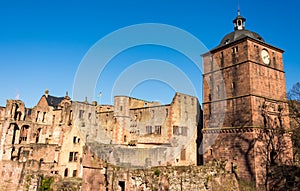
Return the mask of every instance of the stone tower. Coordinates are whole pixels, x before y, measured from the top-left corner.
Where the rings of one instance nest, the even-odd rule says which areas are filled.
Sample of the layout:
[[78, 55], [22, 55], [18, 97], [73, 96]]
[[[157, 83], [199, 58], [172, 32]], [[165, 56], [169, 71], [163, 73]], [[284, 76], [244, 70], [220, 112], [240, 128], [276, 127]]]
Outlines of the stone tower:
[[[263, 134], [267, 129], [281, 127], [285, 129], [289, 128], [288, 106], [286, 100], [286, 87], [285, 76], [282, 57], [283, 50], [266, 43], [260, 35], [256, 33], [245, 29], [245, 19], [238, 12], [238, 16], [233, 20], [234, 26], [234, 31], [226, 35], [218, 46], [202, 56], [204, 64], [203, 85], [204, 91], [203, 95], [204, 121], [203, 137], [204, 143], [204, 164], [214, 160], [227, 161], [227, 168], [235, 173], [239, 179], [243, 179], [248, 181], [262, 182], [265, 175], [263, 171], [268, 162], [272, 161], [275, 154], [279, 156], [276, 152], [276, 148], [270, 148], [266, 145], [269, 140]], [[292, 157], [290, 138], [283, 136], [285, 140], [285, 149], [281, 156], [280, 162], [286, 163]], [[265, 157], [268, 161], [263, 161]]]

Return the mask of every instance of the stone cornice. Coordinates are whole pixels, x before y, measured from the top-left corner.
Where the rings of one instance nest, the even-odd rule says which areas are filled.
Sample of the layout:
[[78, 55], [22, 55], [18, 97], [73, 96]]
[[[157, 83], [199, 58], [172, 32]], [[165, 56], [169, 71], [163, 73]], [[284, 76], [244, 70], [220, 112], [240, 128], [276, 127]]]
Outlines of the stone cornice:
[[236, 66], [241, 65], [247, 63], [251, 63], [256, 64], [261, 66], [266, 67], [270, 69], [271, 69], [284, 73], [286, 73], [282, 70], [281, 70], [271, 67], [268, 65], [257, 62], [255, 62], [251, 60], [247, 60], [236, 64], [231, 64], [233, 65], [223, 67], [206, 73], [203, 73], [203, 76], [217, 72], [230, 68]]
[[254, 126], [245, 126], [241, 127], [230, 127], [214, 128], [216, 127], [212, 128], [206, 128], [202, 130], [202, 133], [205, 134], [212, 134], [229, 133], [238, 133], [253, 132], [260, 131], [258, 130], [263, 129], [262, 127]]
[[246, 94], [239, 96], [231, 97], [220, 99], [215, 100], [207, 102], [203, 102], [203, 104], [207, 104], [211, 103], [224, 101], [229, 100], [240, 98], [246, 97], [249, 96], [253, 96], [263, 98], [267, 100], [269, 100], [277, 102], [287, 103], [287, 101], [286, 100], [282, 100], [274, 99], [259, 95], [255, 94]]

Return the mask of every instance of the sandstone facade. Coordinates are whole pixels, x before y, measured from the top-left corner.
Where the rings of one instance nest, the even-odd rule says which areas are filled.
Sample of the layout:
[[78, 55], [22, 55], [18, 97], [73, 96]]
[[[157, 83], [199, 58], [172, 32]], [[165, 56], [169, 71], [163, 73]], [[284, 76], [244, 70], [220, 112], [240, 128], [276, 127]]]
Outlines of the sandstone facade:
[[[207, 163], [216, 159], [228, 161], [227, 169], [233, 171], [240, 179], [256, 181], [257, 184], [264, 184], [263, 176], [266, 176], [265, 170], [266, 162], [273, 160], [271, 155], [276, 156], [276, 160], [286, 164], [292, 161], [292, 149], [291, 140], [287, 133], [279, 139], [267, 137], [268, 132], [275, 132], [275, 128], [288, 130], [290, 126], [288, 105], [286, 99], [286, 92], [285, 77], [282, 56], [283, 51], [265, 42], [259, 34], [246, 30], [244, 25], [245, 19], [239, 15], [234, 21], [235, 27], [235, 31], [225, 36], [220, 45], [208, 53], [203, 55], [204, 68], [203, 81], [203, 88], [204, 101], [203, 105], [204, 115], [204, 128], [203, 132], [204, 148], [204, 162]], [[282, 143], [281, 148], [278, 147], [279, 143]]]
[[[201, 158], [197, 151], [199, 139], [198, 135], [201, 130], [201, 110], [197, 98], [177, 92], [171, 104], [164, 105], [154, 102], [149, 102], [124, 96], [115, 96], [115, 105], [111, 106], [94, 103], [72, 101], [68, 95], [64, 97], [50, 96], [47, 90], [34, 108], [26, 108], [24, 103], [19, 100], [8, 100], [6, 106], [0, 108], [1, 142], [0, 160], [1, 164], [0, 172], [3, 178], [0, 183], [6, 188], [10, 187], [22, 191], [26, 185], [24, 181], [24, 172], [30, 172], [37, 174], [46, 174], [50, 176], [69, 177], [77, 177], [82, 178], [84, 170], [83, 151], [84, 146], [89, 146], [95, 154], [94, 158], [98, 158], [107, 163], [129, 167], [147, 167], [159, 165], [197, 165]], [[36, 177], [33, 190], [37, 190], [40, 180]], [[87, 178], [91, 173], [86, 170]]]

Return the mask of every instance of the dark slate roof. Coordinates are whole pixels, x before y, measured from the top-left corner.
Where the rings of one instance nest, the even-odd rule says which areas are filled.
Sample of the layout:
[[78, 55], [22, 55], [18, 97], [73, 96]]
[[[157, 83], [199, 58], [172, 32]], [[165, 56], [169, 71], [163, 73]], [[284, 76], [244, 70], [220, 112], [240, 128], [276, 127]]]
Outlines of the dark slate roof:
[[236, 30], [224, 36], [221, 42], [218, 47], [220, 47], [233, 42], [243, 38], [245, 37], [249, 37], [260, 41], [264, 42], [264, 39], [258, 34], [252, 31], [247, 30], [243, 29], [245, 30]]
[[57, 108], [57, 107], [61, 102], [64, 98], [65, 97], [57, 97], [49, 95], [47, 96], [45, 96], [47, 101], [48, 105], [53, 107], [56, 108]]

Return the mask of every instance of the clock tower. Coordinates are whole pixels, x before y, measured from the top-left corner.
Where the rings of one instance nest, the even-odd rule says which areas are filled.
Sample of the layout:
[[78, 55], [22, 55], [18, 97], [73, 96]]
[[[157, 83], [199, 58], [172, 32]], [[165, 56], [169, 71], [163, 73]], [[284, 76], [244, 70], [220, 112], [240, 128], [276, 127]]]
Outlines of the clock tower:
[[[245, 25], [246, 19], [239, 14], [233, 21], [234, 27], [234, 31], [226, 35], [221, 41], [219, 45], [206, 54], [202, 55], [204, 64], [203, 85], [203, 98], [204, 118], [203, 139], [204, 163], [208, 163], [215, 160], [220, 161], [226, 161], [226, 168], [236, 174], [237, 178], [241, 180], [254, 181], [258, 185], [263, 182], [266, 175], [265, 167], [276, 160], [276, 162], [286, 163], [292, 159], [291, 141], [287, 134], [269, 136], [274, 129], [289, 129], [288, 105], [286, 101], [286, 88], [285, 75], [282, 56], [283, 50], [267, 43], [260, 35], [252, 31], [245, 29]], [[279, 149], [279, 141], [282, 145]]]

